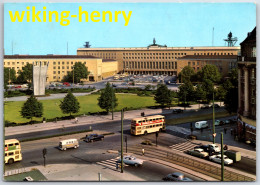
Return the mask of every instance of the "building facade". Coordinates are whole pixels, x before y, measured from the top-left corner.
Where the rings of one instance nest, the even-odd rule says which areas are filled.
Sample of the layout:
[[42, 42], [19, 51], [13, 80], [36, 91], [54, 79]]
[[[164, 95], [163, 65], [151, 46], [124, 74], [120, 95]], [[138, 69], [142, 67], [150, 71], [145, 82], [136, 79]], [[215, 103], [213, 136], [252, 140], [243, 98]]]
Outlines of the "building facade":
[[4, 55], [4, 67], [15, 69], [18, 76], [18, 70], [22, 70], [22, 67], [26, 65], [27, 63], [31, 64], [35, 63], [40, 62], [44, 65], [48, 64], [47, 77], [46, 81], [48, 82], [61, 81], [65, 75], [67, 75], [69, 71], [72, 71], [74, 64], [78, 62], [84, 63], [90, 73], [87, 79], [82, 80], [85, 81], [92, 81], [96, 82], [101, 80], [104, 78], [115, 75], [119, 72], [118, 65], [118, 61], [111, 59], [104, 59], [92, 56], [65, 55]]
[[241, 56], [238, 61], [238, 121], [237, 125], [238, 129], [238, 137], [246, 141], [256, 142], [256, 27], [252, 32], [248, 33], [247, 37], [241, 44]]
[[[234, 60], [240, 51], [240, 47], [170, 47], [158, 45], [154, 43], [148, 47], [138, 48], [79, 48], [77, 51], [77, 55], [90, 55], [107, 59], [116, 59], [119, 63], [119, 70], [131, 74], [141, 74], [158, 75], [162, 74], [169, 75], [177, 75], [188, 63], [187, 56], [196, 56], [197, 59], [202, 58], [198, 67], [196, 64], [195, 70], [206, 64], [215, 64], [222, 66], [223, 70], [229, 65], [229, 60], [234, 66]], [[216, 63], [211, 60], [205, 60], [205, 58], [211, 58], [215, 55]]]

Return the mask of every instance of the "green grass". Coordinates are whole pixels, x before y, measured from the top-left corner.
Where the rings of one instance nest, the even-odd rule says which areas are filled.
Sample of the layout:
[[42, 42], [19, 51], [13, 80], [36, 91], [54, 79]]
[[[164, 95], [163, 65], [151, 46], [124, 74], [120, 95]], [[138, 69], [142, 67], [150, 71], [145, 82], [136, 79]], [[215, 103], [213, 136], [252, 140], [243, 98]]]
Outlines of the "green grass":
[[[212, 119], [212, 113], [209, 114], [197, 115], [187, 116], [189, 117], [187, 117], [171, 119], [167, 119], [166, 124], [169, 125], [174, 125], [184, 123], [198, 121], [204, 120], [208, 120]], [[222, 111], [224, 112], [216, 112], [215, 114], [215, 118], [219, 118], [224, 117], [236, 115], [234, 112], [234, 114], [230, 114], [226, 111]]]
[[[116, 96], [118, 99], [118, 105], [115, 110], [115, 111], [119, 111], [123, 108], [127, 107], [129, 109], [139, 109], [145, 107], [151, 106], [155, 106], [156, 104], [153, 98], [154, 97], [143, 97], [135, 95], [129, 94], [117, 94]], [[28, 122], [31, 120], [25, 118], [21, 118], [20, 111], [24, 101], [18, 101], [16, 102], [5, 102], [4, 105], [4, 117], [5, 121], [13, 122], [18, 123], [23, 123]], [[88, 95], [86, 96], [81, 96], [77, 97], [77, 98], [80, 103], [80, 108], [81, 106], [79, 113], [77, 113], [77, 115], [81, 115], [91, 113], [105, 111], [96, 104], [98, 104], [98, 100], [97, 100], [100, 95]], [[60, 101], [63, 99], [56, 99], [52, 100], [42, 100], [44, 111], [43, 116], [47, 119], [52, 119], [56, 117], [68, 116], [68, 114], [63, 114], [60, 109], [59, 107]], [[41, 118], [33, 118], [33, 120], [41, 121], [43, 119]]]
[[32, 169], [31, 171], [18, 174], [8, 176], [4, 177], [4, 180], [7, 181], [24, 181], [25, 177], [29, 176], [33, 178], [34, 181], [45, 181], [48, 179], [37, 169]]

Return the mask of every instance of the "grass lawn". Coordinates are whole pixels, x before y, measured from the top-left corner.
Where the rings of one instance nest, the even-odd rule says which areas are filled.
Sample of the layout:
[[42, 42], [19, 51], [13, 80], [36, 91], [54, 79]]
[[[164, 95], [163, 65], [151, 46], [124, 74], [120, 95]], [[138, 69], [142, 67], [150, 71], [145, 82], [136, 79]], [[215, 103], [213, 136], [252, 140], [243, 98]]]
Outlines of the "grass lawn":
[[[166, 124], [169, 125], [174, 125], [182, 123], [192, 122], [204, 120], [208, 120], [212, 119], [212, 113], [208, 114], [198, 115], [193, 115], [186, 117], [171, 119], [167, 119]], [[215, 119], [223, 117], [226, 117], [236, 115], [234, 112], [234, 114], [230, 114], [226, 111], [222, 111], [224, 112], [216, 112], [215, 115]]]
[[[114, 111], [118, 111], [126, 107], [130, 109], [137, 109], [145, 107], [157, 105], [156, 104], [153, 98], [154, 97], [145, 97], [129, 94], [117, 94], [116, 96], [118, 99], [118, 105]], [[24, 123], [30, 121], [29, 119], [22, 118], [20, 114], [20, 111], [22, 106], [24, 102], [16, 101], [18, 102], [4, 102], [4, 120], [6, 121], [18, 123]], [[91, 113], [104, 111], [96, 104], [98, 104], [98, 100], [96, 99], [101, 95], [88, 95], [86, 96], [81, 96], [77, 97], [77, 98], [80, 103], [80, 108], [81, 106], [79, 113], [77, 113], [77, 115], [86, 114], [91, 111]], [[56, 117], [69, 116], [62, 113], [59, 107], [60, 101], [63, 99], [56, 99], [52, 100], [42, 100], [44, 111], [43, 117], [47, 119], [51, 119]], [[37, 120], [39, 121], [43, 119], [41, 118], [33, 118], [33, 120]]]

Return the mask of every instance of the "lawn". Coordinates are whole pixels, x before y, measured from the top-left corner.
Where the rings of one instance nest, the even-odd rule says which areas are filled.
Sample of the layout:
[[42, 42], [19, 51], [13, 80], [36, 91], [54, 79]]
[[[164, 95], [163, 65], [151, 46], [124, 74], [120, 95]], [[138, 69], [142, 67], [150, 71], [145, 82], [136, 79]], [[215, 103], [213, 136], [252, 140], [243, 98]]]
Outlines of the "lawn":
[[[152, 106], [156, 105], [154, 100], [153, 97], [146, 97], [129, 94], [117, 94], [116, 96], [118, 99], [118, 105], [114, 111], [118, 111], [126, 107], [130, 109], [137, 109], [145, 107]], [[24, 123], [30, 121], [29, 119], [22, 118], [20, 114], [20, 111], [22, 106], [24, 102], [16, 101], [18, 102], [4, 102], [4, 117], [5, 121], [13, 122], [18, 123]], [[104, 111], [97, 104], [98, 102], [97, 98], [101, 95], [88, 95], [84, 96], [78, 96], [77, 98], [80, 103], [80, 111], [76, 114], [79, 115], [91, 113]], [[53, 100], [42, 100], [44, 111], [43, 117], [47, 119], [51, 119], [56, 117], [69, 116], [62, 113], [59, 107], [60, 101], [63, 99], [57, 99]], [[38, 121], [42, 120], [42, 118], [33, 118], [33, 120], [37, 120]]]

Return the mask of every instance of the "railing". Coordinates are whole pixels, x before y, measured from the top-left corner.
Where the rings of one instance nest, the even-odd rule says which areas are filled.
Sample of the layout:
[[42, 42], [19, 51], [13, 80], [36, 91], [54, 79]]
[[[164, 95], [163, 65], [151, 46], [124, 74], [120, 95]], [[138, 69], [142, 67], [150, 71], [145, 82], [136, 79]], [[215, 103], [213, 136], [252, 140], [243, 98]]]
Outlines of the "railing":
[[30, 171], [28, 169], [22, 168], [20, 169], [18, 169], [7, 171], [4, 173], [4, 176], [8, 176], [22, 173]]

